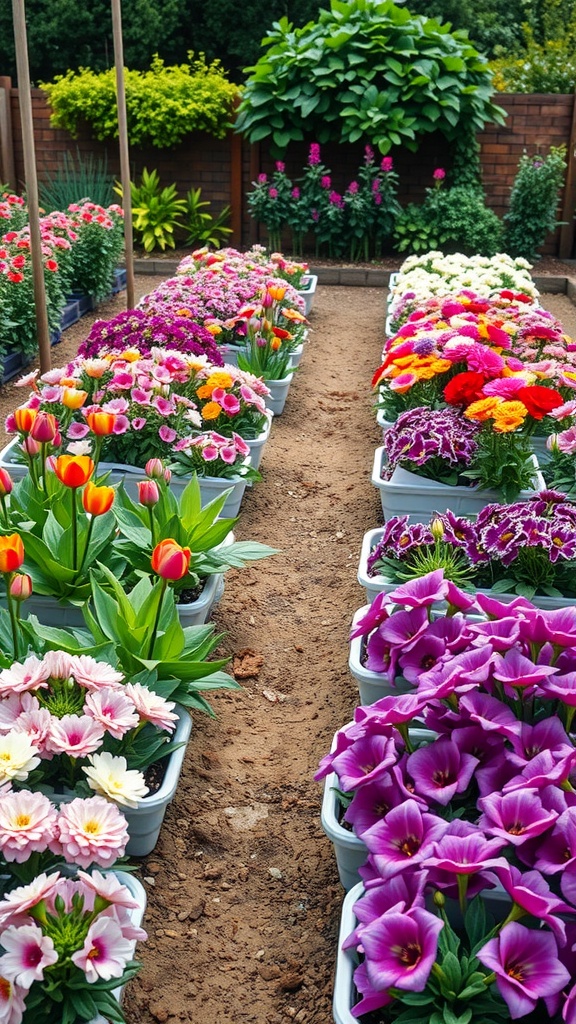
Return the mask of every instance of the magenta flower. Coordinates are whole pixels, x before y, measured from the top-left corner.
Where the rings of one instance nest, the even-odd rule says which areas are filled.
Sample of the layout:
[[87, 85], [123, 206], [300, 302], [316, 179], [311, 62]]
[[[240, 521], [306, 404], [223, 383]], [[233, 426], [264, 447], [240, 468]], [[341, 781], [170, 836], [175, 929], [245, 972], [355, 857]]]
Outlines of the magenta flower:
[[550, 751], [555, 759], [560, 758], [572, 751], [572, 745], [560, 720], [556, 717], [552, 716], [532, 725], [528, 723], [521, 723], [519, 734], [510, 737], [513, 749], [507, 755], [508, 759], [520, 768], [523, 769], [529, 761], [545, 750]]
[[414, 782], [414, 786], [417, 793], [444, 806], [448, 804], [457, 793], [462, 793], [467, 789], [475, 769], [480, 762], [474, 757], [465, 753], [461, 753], [457, 745], [448, 737], [441, 737], [428, 745], [420, 748], [410, 755], [407, 762], [407, 769]]
[[404, 913], [390, 912], [362, 928], [362, 945], [366, 959], [366, 969], [368, 978], [376, 990], [386, 991], [393, 987], [410, 991], [423, 991], [436, 958], [438, 936], [444, 925], [440, 919], [424, 909], [416, 907]]
[[566, 940], [566, 928], [563, 920], [557, 916], [561, 914], [573, 914], [573, 909], [553, 894], [547, 882], [540, 872], [536, 870], [531, 870], [523, 873], [504, 859], [495, 868], [496, 874], [500, 882], [515, 904], [528, 914], [545, 923], [555, 934], [558, 944], [562, 946]]
[[494, 678], [503, 684], [504, 693], [510, 696], [516, 696], [515, 692], [516, 688], [532, 688], [536, 686], [549, 676], [556, 673], [557, 669], [551, 666], [543, 665], [537, 665], [524, 655], [516, 648], [512, 648], [503, 656], [497, 653], [493, 657], [493, 664], [492, 673]]
[[392, 171], [393, 167], [393, 159], [390, 157], [383, 157], [380, 166], [382, 171], [385, 173]]
[[424, 576], [409, 581], [399, 586], [388, 594], [388, 601], [404, 605], [409, 608], [427, 607], [446, 598], [448, 590], [448, 581], [444, 579], [444, 569], [437, 569]]
[[454, 875], [470, 875], [501, 866], [506, 867], [507, 863], [503, 858], [496, 856], [504, 845], [504, 840], [496, 837], [488, 838], [477, 828], [469, 823], [457, 819], [450, 824], [446, 832], [434, 845], [432, 852], [427, 859], [427, 867]]
[[389, 812], [392, 808], [401, 805], [407, 798], [408, 792], [399, 785], [391, 772], [373, 782], [358, 787], [344, 815], [344, 820], [353, 827], [354, 833], [359, 837]]
[[57, 962], [58, 958], [52, 938], [44, 934], [36, 924], [27, 924], [19, 926], [11, 925], [2, 932], [1, 943], [5, 951], [0, 958], [0, 974], [24, 988], [30, 988], [34, 982], [43, 980], [45, 968]]
[[359, 636], [366, 636], [370, 633], [389, 617], [391, 609], [387, 605], [387, 595], [384, 593], [379, 593], [374, 599], [363, 616], [357, 619], [356, 623], [350, 633], [349, 640], [352, 640]]
[[384, 622], [378, 628], [378, 635], [390, 645], [400, 647], [404, 650], [409, 650], [426, 630], [429, 624], [428, 616], [425, 607], [417, 607], [410, 611], [396, 611]]
[[308, 163], [310, 167], [320, 163], [320, 145], [317, 143], [311, 143], [309, 151]]
[[341, 789], [347, 792], [368, 782], [375, 781], [385, 775], [390, 767], [396, 763], [397, 757], [394, 739], [392, 736], [373, 734], [361, 738], [350, 747], [333, 759], [332, 768], [337, 773]]
[[478, 800], [478, 806], [482, 812], [478, 823], [481, 828], [493, 835], [502, 837], [514, 846], [518, 846], [543, 833], [553, 826], [558, 816], [555, 812], [545, 810], [536, 789], [522, 789], [506, 794], [494, 793]]
[[359, 1017], [377, 1010], [388, 1005], [394, 1001], [392, 996], [389, 996], [386, 992], [378, 991], [373, 987], [368, 977], [365, 962], [363, 962], [354, 972], [353, 978], [355, 987], [363, 998], [353, 1007], [351, 1012], [354, 1017]]
[[71, 959], [76, 966], [84, 972], [89, 983], [94, 983], [100, 978], [107, 980], [121, 977], [127, 962], [132, 958], [132, 945], [123, 935], [119, 924], [111, 918], [101, 915], [91, 924], [86, 937], [83, 949], [72, 954]]
[[433, 179], [436, 181], [442, 181], [446, 176], [446, 171], [442, 168], [436, 168], [433, 173]]
[[514, 922], [504, 926], [498, 936], [487, 943], [477, 953], [478, 958], [488, 969], [496, 974], [496, 986], [509, 1009], [512, 1020], [526, 1015], [535, 1009], [539, 998], [553, 996], [562, 990], [570, 981], [570, 974], [558, 958], [558, 949], [554, 935], [542, 930], [534, 931]]
[[372, 855], [372, 860], [382, 879], [388, 879], [408, 868], [422, 864], [430, 854], [434, 844], [446, 831], [448, 824], [434, 815], [422, 811], [418, 803], [410, 798], [403, 804], [393, 809], [379, 822], [363, 834], [363, 840]]

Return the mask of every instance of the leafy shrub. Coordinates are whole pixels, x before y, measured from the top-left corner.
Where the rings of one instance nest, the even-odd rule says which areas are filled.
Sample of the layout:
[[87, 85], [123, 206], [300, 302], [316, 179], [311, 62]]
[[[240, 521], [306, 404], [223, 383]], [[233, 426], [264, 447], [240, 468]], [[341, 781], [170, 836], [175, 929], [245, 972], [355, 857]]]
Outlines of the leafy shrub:
[[517, 172], [511, 192], [509, 209], [504, 218], [506, 225], [506, 251], [515, 256], [520, 256], [532, 261], [538, 258], [538, 251], [544, 243], [547, 234], [557, 226], [557, 212], [560, 194], [563, 185], [566, 168], [566, 146], [550, 147], [550, 152], [546, 157], [536, 154], [531, 157], [524, 153], [520, 159]]
[[423, 205], [409, 204], [397, 218], [394, 235], [396, 249], [400, 252], [420, 253], [433, 249], [441, 249], [446, 252], [461, 252], [467, 255], [477, 254], [490, 257], [501, 250], [504, 232], [502, 222], [495, 213], [486, 206], [483, 191], [476, 186], [460, 185], [444, 190], [442, 172], [439, 168], [435, 173], [435, 187], [427, 190], [427, 195]]
[[[207, 64], [203, 54], [195, 60], [189, 54], [191, 63], [167, 67], [157, 55], [153, 58], [150, 69], [144, 72], [129, 70], [125, 72], [126, 107], [130, 143], [137, 146], [150, 145], [160, 148], [175, 146], [190, 132], [201, 131], [222, 139], [229, 127], [238, 88], [228, 81], [225, 71], [217, 60]], [[88, 124], [97, 140], [118, 136], [115, 77], [114, 69], [100, 73], [82, 69], [57, 76], [53, 82], [40, 84], [52, 109], [51, 125], [65, 129], [75, 138], [83, 124]]]
[[567, 35], [561, 39], [553, 39], [538, 44], [528, 30], [526, 34], [527, 43], [525, 51], [517, 49], [513, 52], [491, 62], [490, 66], [494, 73], [493, 82], [495, 88], [502, 92], [533, 93], [572, 93], [576, 86], [576, 57], [573, 36]]
[[[175, 183], [165, 187], [160, 187], [160, 179], [156, 169], [149, 173], [145, 167], [142, 173], [141, 184], [130, 183], [133, 220], [133, 229], [145, 251], [149, 252], [158, 247], [164, 250], [168, 247], [175, 248], [174, 230], [184, 226], [179, 219], [185, 212], [186, 202], [178, 197]], [[114, 189], [123, 200], [123, 190], [121, 184], [117, 183]]]
[[403, 144], [416, 151], [421, 134], [440, 130], [449, 140], [457, 137], [460, 122], [469, 122], [478, 130], [490, 121], [503, 122], [504, 112], [491, 102], [491, 77], [486, 60], [474, 49], [464, 32], [450, 32], [449, 26], [420, 16], [414, 16], [391, 0], [332, 0], [330, 10], [320, 11], [318, 21], [295, 29], [285, 17], [280, 19], [262, 43], [266, 49], [259, 61], [250, 69], [235, 127], [252, 142], [270, 138], [276, 149], [283, 150], [291, 140], [299, 140], [313, 132], [320, 143], [331, 140], [353, 142], [365, 137], [385, 155], [393, 146]]
[[186, 244], [193, 246], [211, 246], [215, 248], [219, 248], [228, 235], [232, 234], [232, 230], [226, 223], [230, 215], [230, 208], [227, 204], [216, 217], [206, 209], [211, 205], [209, 201], [201, 199], [201, 188], [191, 188], [186, 195], [185, 226], [187, 233]]

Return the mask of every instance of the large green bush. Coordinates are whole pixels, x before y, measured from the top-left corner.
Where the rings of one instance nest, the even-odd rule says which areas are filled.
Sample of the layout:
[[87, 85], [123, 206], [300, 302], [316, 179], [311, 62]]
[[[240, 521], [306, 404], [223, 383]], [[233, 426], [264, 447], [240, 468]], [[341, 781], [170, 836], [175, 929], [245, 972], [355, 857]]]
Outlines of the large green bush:
[[434, 20], [414, 15], [391, 0], [331, 0], [331, 8], [320, 12], [318, 21], [297, 29], [283, 17], [263, 42], [265, 51], [255, 66], [246, 70], [251, 72], [244, 90], [236, 126], [252, 142], [270, 138], [277, 150], [313, 133], [319, 142], [368, 140], [384, 154], [400, 143], [416, 151], [421, 134], [440, 130], [450, 141], [457, 137], [460, 123], [467, 122], [479, 131], [489, 121], [503, 123], [504, 112], [492, 103], [491, 77], [486, 60], [472, 47], [465, 32], [454, 32]]
[[532, 260], [536, 259], [548, 233], [554, 230], [558, 223], [557, 213], [566, 171], [566, 146], [552, 147], [547, 155], [536, 154], [529, 156], [526, 152], [521, 156], [510, 197], [509, 209], [504, 218], [506, 225], [506, 251], [512, 255]]
[[[203, 55], [194, 61], [190, 55], [191, 63], [168, 67], [157, 55], [153, 60], [150, 69], [144, 72], [127, 70], [125, 76], [127, 118], [130, 144], [166, 148], [176, 145], [189, 133], [200, 130], [221, 139], [229, 128], [234, 104], [238, 95], [238, 88], [230, 82], [218, 61], [207, 63]], [[75, 138], [83, 125], [88, 124], [97, 139], [102, 140], [118, 136], [115, 77], [114, 69], [98, 74], [89, 69], [80, 69], [56, 77], [53, 82], [41, 84], [52, 110], [51, 125], [67, 130]]]
[[576, 58], [574, 36], [568, 35], [561, 39], [549, 40], [543, 43], [536, 42], [531, 33], [526, 31], [526, 49], [516, 49], [512, 52], [491, 62], [491, 67], [494, 73], [494, 86], [498, 91], [524, 93], [572, 93], [576, 85]]

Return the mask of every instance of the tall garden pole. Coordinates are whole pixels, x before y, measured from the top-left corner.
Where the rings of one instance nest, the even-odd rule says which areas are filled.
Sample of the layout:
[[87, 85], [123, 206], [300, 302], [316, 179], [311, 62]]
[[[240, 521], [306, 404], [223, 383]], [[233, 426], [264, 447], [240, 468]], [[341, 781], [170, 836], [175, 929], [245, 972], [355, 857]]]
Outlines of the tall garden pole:
[[24, 0], [12, 0], [16, 61], [23, 146], [25, 183], [30, 235], [30, 242], [35, 310], [40, 369], [43, 374], [51, 369], [51, 350], [49, 332], [39, 218], [39, 208], [32, 108]]
[[128, 138], [126, 108], [121, 10], [121, 0], [112, 0], [112, 16], [117, 95], [117, 107], [119, 131], [119, 147], [124, 216], [125, 257], [127, 280], [127, 298], [126, 305], [127, 309], [132, 309], [135, 305], [132, 216]]

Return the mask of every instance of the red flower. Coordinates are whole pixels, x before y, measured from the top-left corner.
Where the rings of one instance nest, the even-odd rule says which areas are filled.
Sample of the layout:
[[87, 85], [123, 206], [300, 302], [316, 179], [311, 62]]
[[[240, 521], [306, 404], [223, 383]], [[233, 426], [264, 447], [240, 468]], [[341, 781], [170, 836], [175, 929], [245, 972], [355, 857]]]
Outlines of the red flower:
[[45, 265], [48, 270], [53, 272], [58, 270], [58, 264], [56, 260], [50, 258], [46, 260]]
[[458, 374], [449, 381], [446, 385], [443, 392], [446, 402], [451, 405], [468, 406], [471, 402], [475, 401], [483, 396], [481, 390], [485, 383], [485, 378], [483, 374], [475, 371], [465, 371]]
[[552, 410], [563, 404], [564, 400], [561, 394], [557, 390], [539, 385], [532, 385], [520, 389], [516, 394], [516, 398], [524, 404], [527, 409], [530, 416], [536, 420], [540, 420]]
[[13, 258], [12, 263], [12, 267], [17, 270], [18, 270], [25, 266], [26, 260], [25, 256], [21, 254]]
[[18, 272], [9, 271], [7, 274], [7, 278], [13, 283], [19, 283], [24, 280], [24, 276], [22, 273]]

